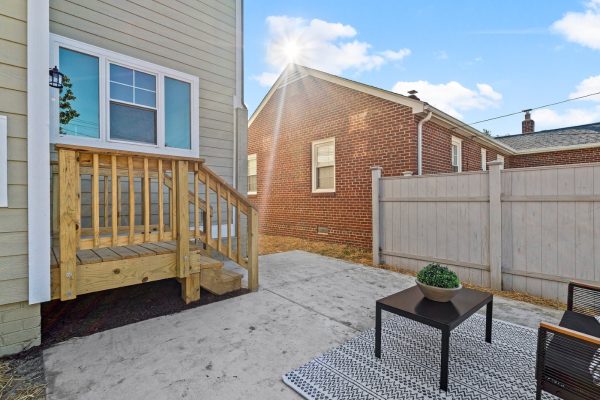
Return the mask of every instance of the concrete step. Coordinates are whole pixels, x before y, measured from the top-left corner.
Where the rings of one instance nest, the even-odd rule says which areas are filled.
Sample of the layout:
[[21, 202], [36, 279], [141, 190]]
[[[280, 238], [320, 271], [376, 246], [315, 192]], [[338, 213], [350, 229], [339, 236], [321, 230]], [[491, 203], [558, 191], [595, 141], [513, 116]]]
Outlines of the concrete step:
[[200, 274], [200, 286], [203, 288], [216, 295], [220, 295], [241, 289], [242, 275], [225, 269], [203, 269]]

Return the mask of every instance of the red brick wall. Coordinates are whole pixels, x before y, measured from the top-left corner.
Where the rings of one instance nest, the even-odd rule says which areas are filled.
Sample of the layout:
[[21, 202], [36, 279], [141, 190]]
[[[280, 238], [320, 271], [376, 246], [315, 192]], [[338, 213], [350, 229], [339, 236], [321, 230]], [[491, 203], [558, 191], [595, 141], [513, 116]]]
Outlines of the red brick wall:
[[[259, 208], [261, 233], [295, 236], [367, 247], [371, 247], [371, 166], [382, 166], [384, 176], [398, 176], [404, 171], [417, 171], [417, 122], [410, 108], [319, 79], [307, 77], [279, 89], [271, 98], [249, 128], [248, 154], [257, 154], [258, 191], [248, 198]], [[336, 193], [312, 194], [311, 165], [311, 141], [335, 137]], [[428, 121], [424, 129], [424, 169], [426, 173], [451, 171], [451, 132]], [[463, 170], [480, 169], [480, 147], [465, 138], [463, 142]], [[328, 235], [317, 234], [317, 226], [329, 229]], [[496, 156], [488, 150], [488, 159]]]
[[[427, 121], [423, 128], [423, 174], [447, 173], [452, 172], [451, 155], [451, 151], [452, 135], [462, 139], [462, 171], [472, 171], [481, 170], [481, 145], [473, 140], [462, 138], [449, 129]], [[496, 159], [497, 155], [495, 151], [487, 148], [487, 161], [491, 161]]]
[[511, 156], [507, 158], [507, 168], [513, 168], [534, 167], [539, 166], [572, 164], [598, 162], [600, 162], [600, 147], [593, 148], [554, 152], [549, 152], [525, 155]]

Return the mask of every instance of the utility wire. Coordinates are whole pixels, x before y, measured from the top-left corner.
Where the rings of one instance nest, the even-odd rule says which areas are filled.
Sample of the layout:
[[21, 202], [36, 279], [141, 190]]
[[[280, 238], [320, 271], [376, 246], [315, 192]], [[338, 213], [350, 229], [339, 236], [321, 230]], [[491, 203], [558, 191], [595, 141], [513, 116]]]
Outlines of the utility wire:
[[481, 123], [503, 118], [510, 116], [517, 115], [527, 111], [530, 111], [544, 108], [569, 102], [580, 99], [593, 96], [600, 94], [600, 91], [593, 93], [560, 101], [524, 110], [503, 115], [474, 122], [470, 123], [465, 123], [460, 126], [451, 129], [456, 129], [461, 127], [470, 126]]

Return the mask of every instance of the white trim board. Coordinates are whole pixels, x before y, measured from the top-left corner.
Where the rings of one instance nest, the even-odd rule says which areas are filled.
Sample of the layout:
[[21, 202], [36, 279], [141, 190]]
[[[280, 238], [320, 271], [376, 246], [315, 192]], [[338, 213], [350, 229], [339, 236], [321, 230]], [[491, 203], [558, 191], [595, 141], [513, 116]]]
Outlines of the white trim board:
[[8, 164], [7, 133], [7, 117], [2, 115], [0, 118], [0, 207], [8, 207], [8, 179], [7, 168]]
[[27, 119], [28, 221], [28, 274], [29, 304], [35, 304], [50, 300], [50, 249], [51, 245], [50, 230], [50, 165], [49, 122], [49, 86], [48, 82], [49, 56], [49, 0], [27, 0]]

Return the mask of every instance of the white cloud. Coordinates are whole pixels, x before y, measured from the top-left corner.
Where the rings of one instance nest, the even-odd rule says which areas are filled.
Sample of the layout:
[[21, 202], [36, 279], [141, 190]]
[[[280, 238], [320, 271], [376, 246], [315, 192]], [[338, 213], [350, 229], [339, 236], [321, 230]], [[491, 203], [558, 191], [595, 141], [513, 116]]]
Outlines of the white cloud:
[[600, 0], [592, 0], [585, 3], [585, 12], [568, 12], [559, 20], [553, 23], [552, 28], [555, 31], [565, 36], [567, 40], [593, 49], [600, 50]]
[[[597, 76], [592, 76], [584, 80], [578, 84], [575, 91], [569, 95], [569, 98], [574, 98], [600, 92], [600, 75], [595, 75]], [[600, 102], [600, 95], [587, 97], [586, 100], [596, 101]]]
[[288, 63], [293, 62], [311, 67], [338, 75], [348, 70], [361, 71], [376, 70], [388, 62], [401, 60], [411, 54], [410, 49], [388, 50], [375, 53], [369, 43], [355, 39], [357, 32], [354, 27], [340, 23], [334, 23], [317, 19], [307, 20], [303, 18], [284, 16], [270, 16], [266, 19], [269, 35], [267, 42], [266, 60], [270, 70], [254, 77], [261, 85], [268, 86], [274, 82], [273, 75], [278, 75]]
[[252, 77], [254, 79], [258, 81], [261, 86], [272, 86], [275, 82], [277, 79], [279, 75], [278, 73], [264, 72], [259, 75], [256, 75]]
[[406, 48], [404, 48], [397, 51], [389, 50], [387, 50], [381, 53], [384, 57], [390, 60], [400, 60], [410, 55], [411, 54], [411, 50]]
[[462, 112], [474, 109], [484, 109], [498, 106], [502, 99], [502, 95], [494, 90], [491, 85], [482, 83], [476, 85], [477, 89], [470, 89], [455, 81], [451, 81], [447, 83], [436, 84], [421, 80], [410, 82], [397, 82], [393, 87], [393, 91], [401, 94], [405, 94], [410, 90], [418, 90], [417, 96], [422, 100], [458, 118], [462, 117]]
[[600, 106], [596, 106], [588, 109], [577, 108], [569, 109], [562, 111], [556, 111], [549, 109], [543, 109], [532, 111], [532, 119], [534, 119], [536, 124], [536, 130], [550, 129], [555, 128], [580, 125], [597, 122], [600, 120]]

